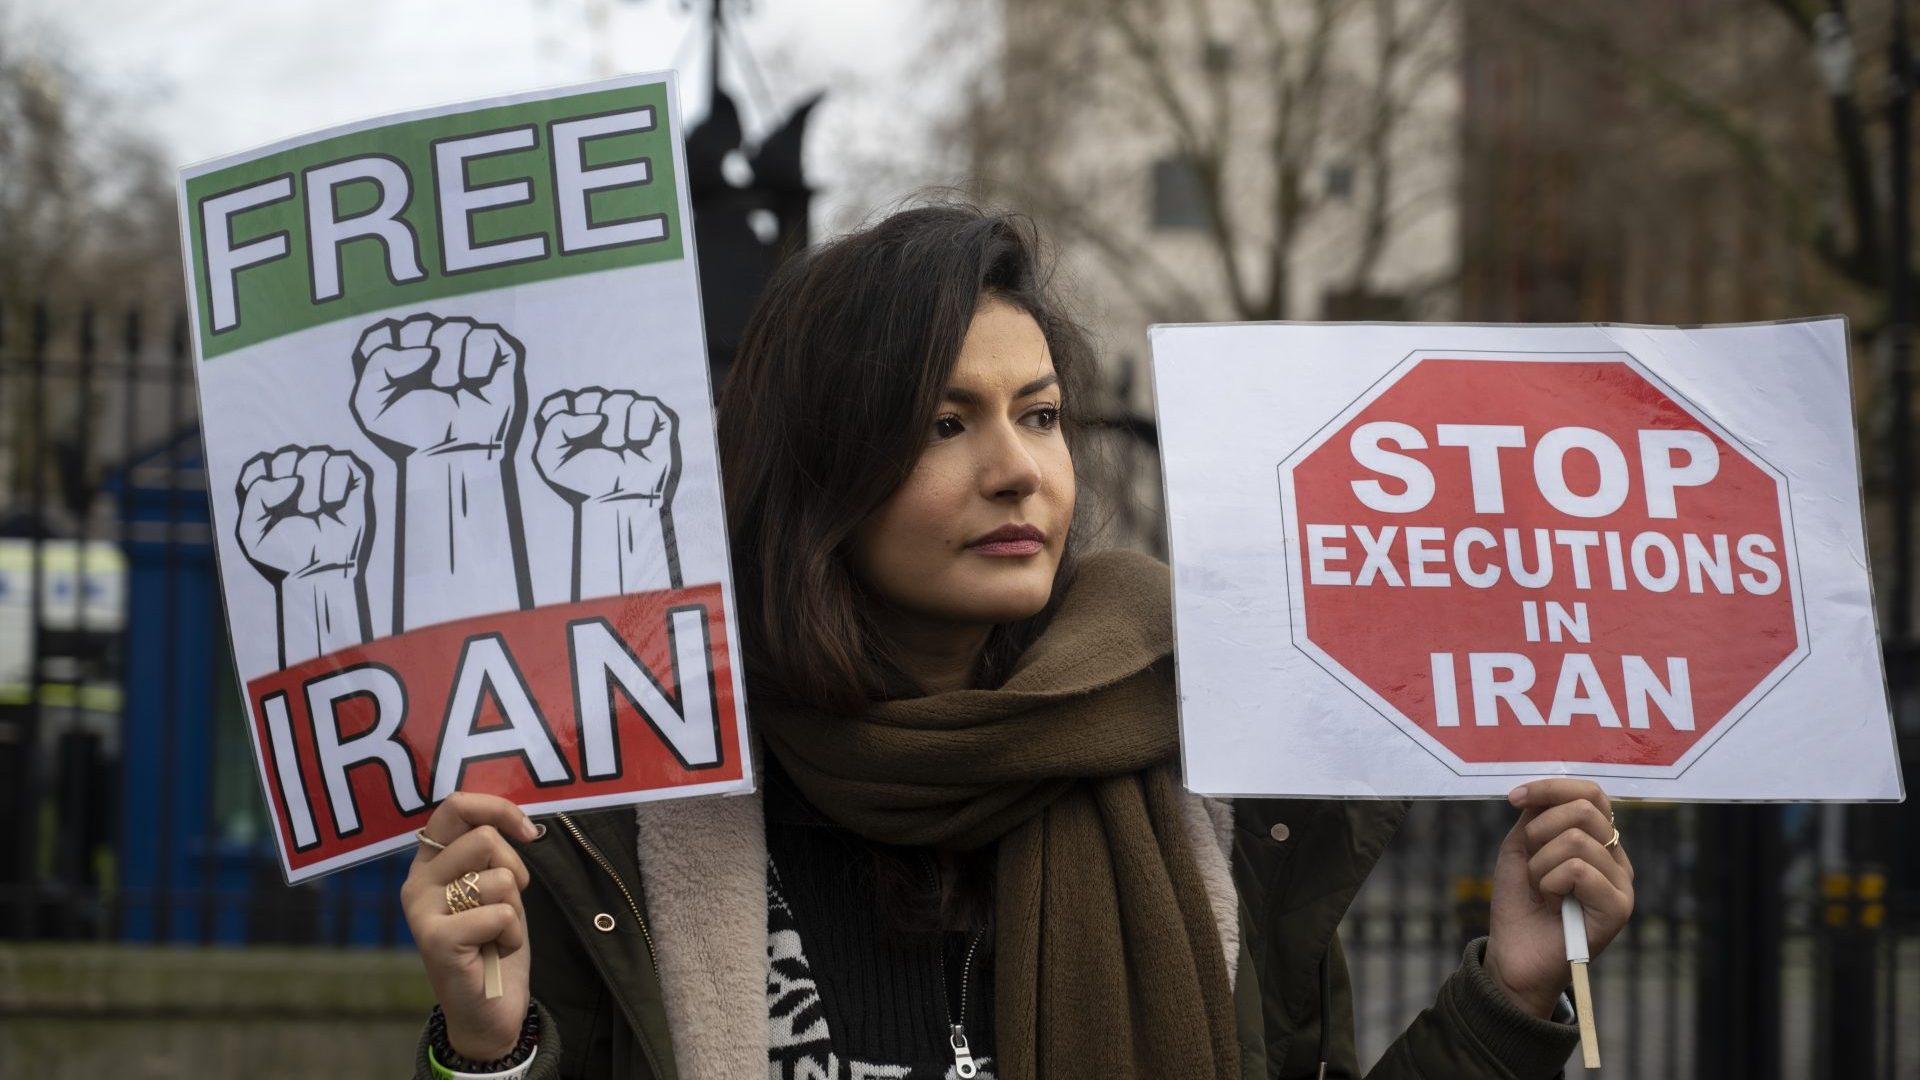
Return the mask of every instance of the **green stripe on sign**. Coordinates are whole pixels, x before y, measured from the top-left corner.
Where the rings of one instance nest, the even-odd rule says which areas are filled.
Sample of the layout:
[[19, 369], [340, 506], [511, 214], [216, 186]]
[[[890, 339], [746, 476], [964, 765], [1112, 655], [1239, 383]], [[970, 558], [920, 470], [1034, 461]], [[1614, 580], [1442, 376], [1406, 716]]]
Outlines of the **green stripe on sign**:
[[665, 83], [654, 83], [413, 120], [318, 140], [187, 180], [187, 223], [203, 360], [324, 323], [394, 306], [573, 275], [680, 259], [684, 252]]

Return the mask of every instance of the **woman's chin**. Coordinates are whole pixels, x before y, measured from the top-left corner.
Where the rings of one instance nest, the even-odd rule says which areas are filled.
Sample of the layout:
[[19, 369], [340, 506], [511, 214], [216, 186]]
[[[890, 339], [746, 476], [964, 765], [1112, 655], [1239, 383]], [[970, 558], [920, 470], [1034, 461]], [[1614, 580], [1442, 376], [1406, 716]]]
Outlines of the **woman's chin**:
[[967, 622], [1002, 624], [1020, 621], [1038, 614], [1046, 606], [1051, 594], [1051, 576], [1043, 581], [1012, 587], [1006, 582], [984, 582], [971, 589], [967, 599]]

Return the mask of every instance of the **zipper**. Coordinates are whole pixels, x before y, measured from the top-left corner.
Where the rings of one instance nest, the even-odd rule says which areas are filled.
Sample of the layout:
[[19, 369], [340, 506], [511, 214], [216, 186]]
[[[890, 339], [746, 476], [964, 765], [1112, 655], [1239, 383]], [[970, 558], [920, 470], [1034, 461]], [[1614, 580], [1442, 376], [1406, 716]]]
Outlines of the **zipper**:
[[[967, 1012], [967, 995], [970, 989], [972, 968], [977, 951], [984, 934], [984, 927], [975, 930], [963, 963], [960, 1007], [957, 1021], [950, 1024], [949, 1040], [955, 1059], [957, 1076], [965, 1080], [977, 1076], [977, 1067], [972, 1057], [964, 1029]], [[941, 970], [943, 993], [945, 980], [944, 955], [944, 943], [941, 950]]]
[[[943, 1012], [947, 1014], [949, 1030], [949, 1046], [954, 1058], [956, 1076], [964, 1080], [971, 1080], [979, 1074], [965, 1032], [965, 1023], [967, 1015], [967, 996], [970, 989], [973, 964], [984, 933], [984, 926], [975, 930], [963, 962], [959, 1009], [957, 1017], [951, 1011], [946, 992], [947, 978], [944, 934], [938, 950], [939, 988]], [[938, 891], [938, 877], [932, 857], [922, 852], [932, 887]]]
[[[648, 953], [650, 965], [658, 977], [658, 965], [650, 930], [637, 902], [623, 880], [598, 848], [586, 838], [569, 814], [561, 813], [555, 815], [573, 838], [593, 859], [614, 882], [623, 896], [641, 931]], [[636, 1028], [633, 1033], [653, 1075], [658, 1076], [665, 1073], [645, 1032]], [[611, 988], [618, 999], [623, 993], [617, 988]]]
[[623, 896], [641, 931], [647, 948], [650, 962], [657, 973], [657, 959], [651, 933], [639, 906], [626, 885], [603, 854], [585, 836], [568, 814], [562, 813], [555, 815], [579, 845], [590, 855], [614, 882]]

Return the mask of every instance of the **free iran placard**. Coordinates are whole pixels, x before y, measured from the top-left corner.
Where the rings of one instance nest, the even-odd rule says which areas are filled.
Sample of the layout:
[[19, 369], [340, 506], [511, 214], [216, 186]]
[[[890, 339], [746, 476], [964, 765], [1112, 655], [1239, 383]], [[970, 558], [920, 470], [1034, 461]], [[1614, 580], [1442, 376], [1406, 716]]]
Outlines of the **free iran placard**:
[[495, 792], [537, 813], [749, 788], [743, 696], [677, 105], [668, 76], [644, 76], [418, 112], [337, 128], [184, 170], [180, 197], [208, 478], [224, 599], [259, 772], [289, 881], [298, 881], [408, 845], [435, 805], [455, 789]]
[[1902, 792], [1866, 565], [1843, 319], [1707, 328], [1281, 324], [1155, 327], [1153, 350], [1174, 575], [1183, 747], [1188, 785], [1212, 794], [1497, 796], [1527, 777], [1564, 774], [1597, 778], [1612, 795], [1701, 800], [1898, 799]]

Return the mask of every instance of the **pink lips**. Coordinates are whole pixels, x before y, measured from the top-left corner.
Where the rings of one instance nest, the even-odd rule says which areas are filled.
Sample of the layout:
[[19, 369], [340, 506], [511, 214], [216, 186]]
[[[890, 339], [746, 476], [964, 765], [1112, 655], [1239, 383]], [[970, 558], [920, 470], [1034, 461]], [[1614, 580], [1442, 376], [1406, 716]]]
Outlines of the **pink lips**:
[[1045, 535], [1041, 530], [1029, 525], [1008, 525], [997, 529], [969, 543], [966, 548], [972, 552], [985, 555], [1014, 557], [1029, 556], [1040, 552], [1044, 547]]

